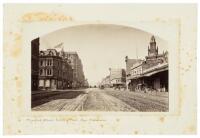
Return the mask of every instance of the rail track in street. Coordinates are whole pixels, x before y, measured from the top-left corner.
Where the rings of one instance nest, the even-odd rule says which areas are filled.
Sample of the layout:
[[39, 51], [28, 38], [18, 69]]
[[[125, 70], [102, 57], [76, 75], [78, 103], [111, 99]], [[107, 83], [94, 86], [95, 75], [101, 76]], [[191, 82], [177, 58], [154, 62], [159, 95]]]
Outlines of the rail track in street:
[[164, 93], [159, 95], [150, 94], [144, 93], [133, 92], [114, 90], [100, 89], [96, 88], [94, 89], [76, 90], [72, 90], [48, 92], [40, 92], [33, 94], [32, 95], [32, 109], [35, 111], [114, 111], [135, 112], [139, 112], [137, 111], [146, 112], [164, 112], [168, 111], [168, 95]]

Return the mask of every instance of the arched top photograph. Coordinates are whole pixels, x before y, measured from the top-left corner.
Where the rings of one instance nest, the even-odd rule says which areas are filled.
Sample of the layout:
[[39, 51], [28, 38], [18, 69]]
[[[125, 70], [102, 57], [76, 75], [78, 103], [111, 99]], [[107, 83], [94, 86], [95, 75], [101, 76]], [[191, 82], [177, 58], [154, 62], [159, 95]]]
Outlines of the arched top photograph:
[[[49, 107], [51, 103], [59, 101], [61, 97], [64, 101], [73, 100], [74, 102], [65, 105], [58, 110], [63, 111], [113, 111], [136, 112], [153, 112], [157, 111], [162, 112], [166, 112], [169, 110], [168, 99], [169, 94], [168, 81], [168, 42], [155, 34], [153, 34], [143, 30], [129, 26], [114, 24], [90, 24], [74, 25], [49, 32], [39, 37], [32, 47], [39, 47], [40, 55], [32, 61], [36, 64], [40, 62], [45, 62], [44, 66], [39, 66], [39, 68], [35, 68], [35, 72], [41, 68], [46, 72], [46, 75], [36, 73], [37, 79], [32, 81], [36, 85], [32, 85], [32, 93], [40, 91], [45, 92], [52, 91], [49, 94], [56, 92], [60, 95], [63, 91], [70, 92], [62, 95], [62, 97], [58, 96], [51, 96], [56, 99], [52, 101], [40, 101], [46, 97], [41, 96], [41, 100], [32, 100], [32, 111], [42, 111], [48, 108], [49, 112], [57, 107]], [[136, 96], [138, 102], [137, 106], [131, 99]], [[145, 99], [140, 99], [146, 95], [154, 95], [153, 97]], [[154, 106], [156, 102], [161, 102], [156, 106]], [[145, 103], [146, 106], [140, 105], [140, 103]], [[74, 103], [78, 103], [82, 106], [78, 106]], [[162, 100], [157, 97], [163, 96]]]
[[34, 3], [30, 4], [26, 3], [4, 3], [3, 8], [3, 64], [2, 68], [3, 78], [4, 133], [10, 135], [27, 135], [40, 134], [44, 135], [71, 134], [121, 134], [131, 135], [174, 134], [197, 134], [197, 100], [196, 81], [197, 71], [196, 67], [197, 57], [197, 33], [198, 25], [197, 18], [198, 4], [193, 3], [145, 3], [109, 2], [104, 3], [98, 2], [82, 2]]

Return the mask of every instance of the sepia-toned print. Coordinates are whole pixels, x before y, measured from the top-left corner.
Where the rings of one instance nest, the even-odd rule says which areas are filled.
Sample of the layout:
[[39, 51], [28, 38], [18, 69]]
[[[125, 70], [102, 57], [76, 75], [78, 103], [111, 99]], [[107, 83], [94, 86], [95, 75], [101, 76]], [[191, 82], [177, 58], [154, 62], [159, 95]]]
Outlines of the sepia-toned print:
[[51, 3], [39, 4], [4, 4], [3, 41], [3, 124], [4, 135], [36, 135], [40, 134], [44, 135], [67, 134], [121, 134], [135, 135], [160, 134], [197, 134], [197, 114], [196, 67], [197, 55], [196, 57], [197, 41], [197, 4], [164, 4], [109, 3], [90, 3], [86, 4], [80, 3], [75, 4], [69, 3]]
[[31, 41], [31, 105], [32, 111], [111, 111], [134, 112], [169, 112], [169, 94], [168, 51], [168, 43], [164, 40], [157, 36], [132, 27], [123, 26], [111, 24], [87, 24], [85, 25], [78, 25], [61, 29], [36, 38]]

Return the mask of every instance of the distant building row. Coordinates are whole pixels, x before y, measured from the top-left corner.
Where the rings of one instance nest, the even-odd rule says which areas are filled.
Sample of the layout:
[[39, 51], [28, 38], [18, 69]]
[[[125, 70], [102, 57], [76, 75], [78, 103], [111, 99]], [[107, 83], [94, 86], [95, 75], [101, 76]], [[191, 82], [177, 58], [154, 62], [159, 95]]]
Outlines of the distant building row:
[[48, 49], [43, 51], [39, 51], [39, 38], [36, 39], [31, 42], [32, 54], [32, 68], [31, 66], [32, 72], [32, 90], [43, 89], [49, 89], [53, 90], [60, 89], [66, 89], [73, 88], [88, 87], [88, 83], [84, 76], [83, 67], [80, 59], [77, 53], [75, 52], [64, 52], [63, 49], [59, 52], [54, 49]]
[[125, 88], [126, 84], [126, 73], [125, 69], [110, 68], [110, 70], [109, 68], [110, 73], [109, 75], [102, 79], [102, 81], [100, 85], [100, 87], [104, 87], [111, 88], [111, 87], [117, 89]]
[[[148, 56], [145, 57], [145, 60], [139, 59], [129, 59], [127, 55], [125, 58], [126, 66], [126, 71], [122, 69], [110, 69], [110, 75], [109, 75], [103, 79], [100, 85], [103, 87], [109, 87], [118, 86], [123, 87], [126, 83], [125, 87], [131, 91], [148, 91], [148, 90], [152, 91], [154, 90], [159, 91], [163, 91], [167, 92], [168, 90], [168, 53], [167, 51], [162, 53], [163, 54], [158, 54], [158, 48], [156, 45], [156, 41], [154, 36], [152, 36], [150, 42], [150, 46], [148, 46]], [[119, 79], [118, 83], [117, 79]]]

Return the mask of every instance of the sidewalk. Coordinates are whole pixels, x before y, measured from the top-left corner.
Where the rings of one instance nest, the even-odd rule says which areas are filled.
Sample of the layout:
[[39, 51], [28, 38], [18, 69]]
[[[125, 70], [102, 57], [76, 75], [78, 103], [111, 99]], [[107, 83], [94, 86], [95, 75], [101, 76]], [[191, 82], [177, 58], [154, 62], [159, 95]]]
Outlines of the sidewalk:
[[150, 91], [145, 93], [142, 91], [136, 91], [124, 90], [120, 90], [112, 88], [105, 88], [105, 90], [113, 91], [124, 92], [136, 93], [137, 95], [137, 93], [140, 94], [152, 95], [159, 96], [168, 96], [169, 94], [169, 92], [162, 92]]
[[79, 91], [83, 91], [87, 89], [66, 89], [64, 90], [43, 90], [31, 91], [31, 94], [36, 94], [43, 93], [56, 92], [66, 92]]

